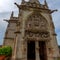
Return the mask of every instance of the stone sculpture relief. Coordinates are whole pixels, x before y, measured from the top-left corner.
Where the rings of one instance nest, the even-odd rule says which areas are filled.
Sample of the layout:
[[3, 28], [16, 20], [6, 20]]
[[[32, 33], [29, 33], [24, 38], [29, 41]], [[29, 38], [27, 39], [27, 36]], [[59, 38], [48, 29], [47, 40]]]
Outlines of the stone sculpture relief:
[[34, 14], [28, 18], [26, 25], [27, 28], [32, 28], [36, 29], [37, 28], [42, 30], [43, 29], [47, 29], [47, 21], [42, 17], [38, 14], [39, 15], [36, 14]]
[[[48, 29], [47, 25], [48, 27], [47, 23], [46, 19], [45, 19], [38, 13], [39, 14], [35, 13], [31, 15], [26, 22], [28, 22], [26, 24], [26, 28], [31, 29], [32, 29], [29, 33], [28, 29], [26, 35], [29, 37], [42, 38], [43, 39], [44, 38], [48, 38], [49, 37], [49, 33], [44, 30], [48, 30]], [[38, 32], [33, 32], [36, 31]], [[41, 31], [42, 31], [42, 32], [41, 33]]]

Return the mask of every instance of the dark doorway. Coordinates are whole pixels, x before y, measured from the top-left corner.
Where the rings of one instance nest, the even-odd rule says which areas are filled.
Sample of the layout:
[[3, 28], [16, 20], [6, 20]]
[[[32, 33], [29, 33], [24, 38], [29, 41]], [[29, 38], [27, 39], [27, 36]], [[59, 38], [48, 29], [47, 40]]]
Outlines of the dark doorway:
[[28, 41], [27, 44], [27, 60], [35, 60], [35, 42], [33, 41]]
[[46, 47], [46, 43], [44, 41], [40, 41], [42, 42], [39, 42], [39, 48], [40, 46], [39, 52], [40, 60], [47, 60], [47, 54]]

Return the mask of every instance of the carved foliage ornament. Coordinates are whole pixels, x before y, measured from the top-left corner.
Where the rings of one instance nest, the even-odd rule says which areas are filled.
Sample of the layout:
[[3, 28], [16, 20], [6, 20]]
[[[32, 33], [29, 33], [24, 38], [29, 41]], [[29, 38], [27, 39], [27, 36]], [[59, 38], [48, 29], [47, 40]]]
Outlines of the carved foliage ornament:
[[29, 37], [41, 38], [48, 38], [49, 36], [49, 32], [44, 33], [46, 32], [37, 33], [27, 32], [26, 33], [25, 35]]

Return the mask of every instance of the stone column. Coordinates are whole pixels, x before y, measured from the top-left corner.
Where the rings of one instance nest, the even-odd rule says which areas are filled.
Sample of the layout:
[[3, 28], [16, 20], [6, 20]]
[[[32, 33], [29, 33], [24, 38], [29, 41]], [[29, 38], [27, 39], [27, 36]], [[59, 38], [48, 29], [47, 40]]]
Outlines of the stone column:
[[16, 60], [16, 53], [17, 41], [17, 33], [16, 36], [14, 40], [14, 50], [12, 55], [11, 60]]
[[14, 59], [15, 60], [23, 59], [23, 39], [24, 41], [22, 33], [22, 29], [20, 29], [20, 24], [18, 24], [16, 28], [16, 33], [15, 31], [16, 36], [14, 42], [15, 40], [14, 45], [14, 57], [13, 55], [12, 60]]
[[24, 45], [25, 45], [24, 41], [22, 40], [24, 40], [21, 35], [18, 35], [18, 39], [16, 40], [18, 40], [17, 45], [17, 49], [16, 47], [17, 51], [16, 56], [18, 59], [16, 60], [24, 60], [25, 58], [25, 50], [24, 52], [25, 48]]
[[36, 60], [40, 60], [39, 53], [39, 44], [37, 40], [35, 43], [36, 48], [35, 46], [36, 58]]

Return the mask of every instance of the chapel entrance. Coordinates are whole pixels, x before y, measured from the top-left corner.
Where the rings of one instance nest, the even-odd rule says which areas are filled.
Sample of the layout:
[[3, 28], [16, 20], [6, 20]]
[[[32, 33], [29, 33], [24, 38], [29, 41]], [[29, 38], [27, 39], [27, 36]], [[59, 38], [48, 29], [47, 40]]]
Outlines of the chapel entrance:
[[27, 60], [35, 60], [35, 42], [33, 41], [28, 41], [27, 44]]
[[39, 54], [40, 60], [47, 60], [47, 54], [46, 47], [46, 43], [44, 41], [40, 41], [39, 44]]

